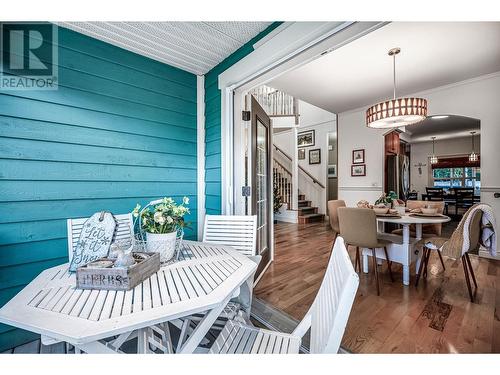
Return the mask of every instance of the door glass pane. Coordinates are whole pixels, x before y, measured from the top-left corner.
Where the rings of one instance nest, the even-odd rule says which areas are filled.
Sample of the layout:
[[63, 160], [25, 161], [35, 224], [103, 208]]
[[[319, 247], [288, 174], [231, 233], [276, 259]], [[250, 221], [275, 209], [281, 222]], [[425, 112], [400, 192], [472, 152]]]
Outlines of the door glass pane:
[[263, 123], [257, 120], [256, 138], [256, 174], [257, 180], [255, 181], [256, 187], [257, 219], [257, 237], [258, 252], [261, 253], [267, 249], [268, 239], [268, 204], [269, 204], [267, 195], [268, 178], [269, 178], [267, 169], [268, 159], [268, 129]]

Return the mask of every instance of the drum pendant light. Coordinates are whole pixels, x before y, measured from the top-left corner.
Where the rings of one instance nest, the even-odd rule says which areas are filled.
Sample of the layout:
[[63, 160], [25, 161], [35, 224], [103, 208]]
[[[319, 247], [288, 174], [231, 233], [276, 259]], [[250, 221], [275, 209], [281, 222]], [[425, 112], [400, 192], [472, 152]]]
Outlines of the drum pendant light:
[[425, 119], [427, 115], [427, 100], [422, 98], [414, 97], [408, 97], [396, 98], [396, 73], [395, 58], [402, 50], [397, 47], [388, 51], [388, 55], [393, 58], [393, 99], [381, 102], [374, 105], [367, 109], [366, 114], [366, 126], [373, 128], [383, 128], [381, 129], [395, 128], [417, 123]]

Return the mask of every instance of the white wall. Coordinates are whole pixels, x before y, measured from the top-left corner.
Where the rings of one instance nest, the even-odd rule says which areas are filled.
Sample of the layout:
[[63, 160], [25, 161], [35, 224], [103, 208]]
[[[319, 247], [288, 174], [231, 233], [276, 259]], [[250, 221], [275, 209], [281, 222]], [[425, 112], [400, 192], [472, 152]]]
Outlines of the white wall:
[[[500, 154], [500, 72], [414, 94], [410, 96], [421, 96], [428, 99], [429, 115], [444, 114], [451, 114], [478, 118], [481, 122], [481, 139], [480, 143], [481, 157], [481, 175], [482, 179], [481, 200], [493, 206], [497, 217], [497, 231], [500, 231], [500, 199], [493, 198], [494, 191], [500, 192], [500, 170], [499, 166]], [[373, 200], [381, 191], [373, 192], [374, 186], [383, 187], [383, 131], [367, 128], [365, 124], [364, 114], [369, 102], [366, 107], [351, 111], [338, 114], [339, 154], [339, 199], [344, 199], [351, 206], [361, 199]], [[367, 149], [367, 177], [350, 178], [351, 154], [352, 150], [361, 146]]]
[[[428, 158], [432, 153], [432, 141], [427, 142], [411, 143], [411, 162], [410, 171], [411, 189], [419, 192], [419, 195], [425, 192], [425, 187], [430, 186], [429, 175], [430, 166]], [[435, 152], [438, 157], [443, 156], [447, 156], [468, 155], [472, 149], [472, 144], [471, 137], [463, 137], [461, 138], [453, 138], [440, 140], [436, 139], [435, 144]], [[475, 134], [475, 150], [479, 155], [480, 136]], [[415, 165], [421, 163], [427, 165], [420, 168], [422, 169], [422, 174], [419, 174], [418, 167]]]
[[[328, 143], [328, 138], [327, 134], [335, 130], [336, 115], [329, 112], [302, 101], [299, 101], [299, 121], [298, 132], [315, 129], [315, 145], [310, 147], [305, 147], [306, 155], [306, 160], [299, 160], [299, 165], [307, 171], [326, 187], [327, 183]], [[322, 188], [318, 185], [312, 183], [312, 180], [299, 170], [299, 189], [301, 193], [306, 195], [306, 199], [312, 201], [312, 205], [318, 207], [320, 213], [327, 214], [326, 205], [326, 188]], [[293, 132], [290, 130], [281, 132], [273, 135], [273, 142], [282, 149], [289, 155], [293, 157], [294, 153], [294, 141]], [[321, 164], [309, 165], [309, 150], [321, 148]], [[275, 156], [280, 153], [275, 152]]]

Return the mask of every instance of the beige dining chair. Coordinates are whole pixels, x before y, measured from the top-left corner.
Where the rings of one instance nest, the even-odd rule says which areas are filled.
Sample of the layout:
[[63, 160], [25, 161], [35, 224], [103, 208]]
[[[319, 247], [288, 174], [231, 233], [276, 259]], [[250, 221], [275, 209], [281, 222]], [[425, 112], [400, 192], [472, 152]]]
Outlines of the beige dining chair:
[[477, 250], [480, 246], [482, 217], [482, 211], [475, 211], [469, 223], [469, 242], [468, 251], [462, 254], [462, 242], [454, 240], [460, 238], [466, 240], [463, 235], [464, 227], [468, 215], [473, 211], [471, 207], [464, 215], [459, 224], [450, 238], [437, 237], [433, 237], [421, 240], [416, 246], [423, 245], [423, 253], [419, 268], [417, 273], [415, 285], [417, 287], [421, 277], [427, 278], [427, 269], [431, 251], [436, 250], [442, 260], [441, 252], [444, 246], [448, 246], [448, 252], [454, 252], [456, 258], [461, 257], [466, 282], [471, 302], [474, 302], [474, 297], [471, 286], [470, 278], [471, 276], [475, 287], [474, 294], [477, 290], [477, 283], [468, 252]]
[[[407, 208], [411, 210], [418, 209], [426, 206], [437, 209], [437, 213], [443, 214], [445, 209], [445, 201], [431, 201], [415, 200], [413, 201], [407, 201]], [[441, 236], [442, 230], [442, 223], [438, 223], [434, 224], [422, 224], [422, 238], [426, 238], [437, 237]], [[416, 237], [416, 228], [413, 223], [410, 227], [410, 234], [412, 237]], [[392, 231], [392, 234], [402, 235], [403, 229], [396, 229]], [[438, 253], [443, 270], [445, 270], [445, 265], [441, 253]]]
[[346, 207], [345, 201], [341, 200], [331, 200], [329, 201], [328, 202], [328, 213], [329, 217], [330, 225], [335, 234], [334, 241], [334, 243], [336, 239], [340, 232], [338, 216], [338, 211], [336, 210], [340, 207]]
[[[372, 250], [373, 265], [376, 281], [377, 295], [380, 295], [380, 291], [377, 258], [376, 249], [383, 249], [387, 263], [391, 281], [394, 281], [391, 268], [391, 262], [388, 255], [387, 246], [393, 242], [386, 239], [377, 238], [377, 229], [376, 214], [372, 209], [364, 208], [359, 208], [339, 207], [338, 210], [340, 233], [345, 242], [358, 248], [367, 248]], [[357, 253], [357, 258], [360, 256]]]

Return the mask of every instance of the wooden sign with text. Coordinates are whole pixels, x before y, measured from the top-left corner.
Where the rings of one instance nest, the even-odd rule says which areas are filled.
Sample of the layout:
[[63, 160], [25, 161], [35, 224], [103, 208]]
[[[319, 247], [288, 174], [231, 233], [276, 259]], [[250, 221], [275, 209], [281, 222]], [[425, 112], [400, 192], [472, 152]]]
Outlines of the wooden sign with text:
[[84, 224], [77, 244], [74, 250], [69, 272], [74, 272], [77, 268], [107, 255], [115, 233], [116, 222], [112, 214], [109, 212], [102, 211], [91, 216]]

